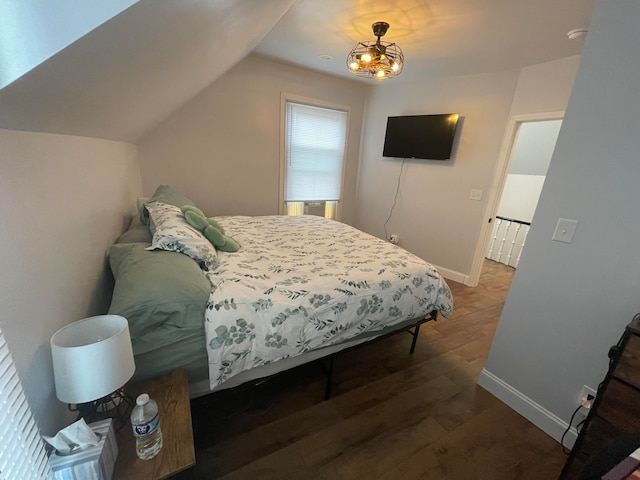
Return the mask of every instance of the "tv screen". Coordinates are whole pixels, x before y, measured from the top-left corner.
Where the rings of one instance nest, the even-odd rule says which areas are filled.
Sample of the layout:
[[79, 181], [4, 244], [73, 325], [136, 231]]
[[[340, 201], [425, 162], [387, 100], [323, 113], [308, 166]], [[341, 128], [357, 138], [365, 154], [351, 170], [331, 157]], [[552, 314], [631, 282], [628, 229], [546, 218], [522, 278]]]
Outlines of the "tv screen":
[[434, 115], [421, 115], [388, 117], [383, 153], [385, 157], [411, 158], [437, 160], [446, 160], [450, 158], [459, 115], [455, 114], [436, 114]]

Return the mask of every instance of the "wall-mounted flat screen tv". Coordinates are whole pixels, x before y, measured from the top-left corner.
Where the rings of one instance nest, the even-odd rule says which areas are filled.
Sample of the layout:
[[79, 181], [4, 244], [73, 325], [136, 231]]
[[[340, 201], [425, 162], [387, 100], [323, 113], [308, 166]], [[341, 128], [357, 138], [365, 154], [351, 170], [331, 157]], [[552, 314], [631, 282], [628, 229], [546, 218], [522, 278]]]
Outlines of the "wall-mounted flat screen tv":
[[452, 147], [458, 122], [459, 114], [444, 114], [401, 116], [388, 117], [383, 152], [383, 156], [388, 157], [410, 158], [436, 160], [445, 160], [450, 159]]

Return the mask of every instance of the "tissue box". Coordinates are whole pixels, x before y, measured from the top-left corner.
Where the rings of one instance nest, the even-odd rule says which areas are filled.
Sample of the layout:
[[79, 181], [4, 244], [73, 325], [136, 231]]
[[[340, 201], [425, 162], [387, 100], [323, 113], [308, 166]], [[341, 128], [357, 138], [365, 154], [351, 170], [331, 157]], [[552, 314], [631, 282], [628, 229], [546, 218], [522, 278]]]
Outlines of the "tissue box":
[[89, 424], [93, 431], [101, 437], [98, 445], [92, 446], [77, 453], [64, 456], [53, 453], [49, 458], [49, 463], [55, 480], [112, 480], [113, 473], [118, 452], [112, 418]]

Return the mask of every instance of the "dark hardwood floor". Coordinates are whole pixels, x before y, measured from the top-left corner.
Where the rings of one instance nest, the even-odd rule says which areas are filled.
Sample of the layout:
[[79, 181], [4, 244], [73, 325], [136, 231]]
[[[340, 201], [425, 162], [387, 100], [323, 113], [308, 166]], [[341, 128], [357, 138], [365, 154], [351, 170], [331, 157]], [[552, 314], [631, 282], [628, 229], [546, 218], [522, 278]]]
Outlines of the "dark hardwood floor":
[[476, 384], [477, 378], [484, 365], [513, 274], [512, 268], [486, 260], [479, 287], [469, 288], [450, 281], [455, 303], [454, 317], [423, 325], [414, 356], [408, 353], [411, 337], [400, 334], [345, 354], [335, 360], [332, 399], [323, 402], [324, 375], [319, 364], [307, 365], [282, 374], [258, 385], [223, 392], [191, 401], [197, 460], [195, 468], [179, 475], [175, 479], [333, 479], [409, 480], [420, 479], [544, 480], [557, 478], [566, 458], [559, 444]]

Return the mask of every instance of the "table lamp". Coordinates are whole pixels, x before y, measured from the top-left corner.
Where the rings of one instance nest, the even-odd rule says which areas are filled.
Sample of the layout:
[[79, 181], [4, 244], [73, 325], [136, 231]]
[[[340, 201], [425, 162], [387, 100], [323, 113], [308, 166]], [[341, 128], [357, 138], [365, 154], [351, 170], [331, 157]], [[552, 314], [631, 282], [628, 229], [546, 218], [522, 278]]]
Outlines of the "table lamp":
[[56, 393], [59, 400], [67, 404], [70, 411], [78, 411], [78, 418], [83, 417], [87, 423], [109, 417], [114, 418], [117, 430], [127, 423], [129, 409], [133, 404], [133, 399], [122, 390], [123, 385], [132, 377], [135, 367], [128, 323], [124, 317], [117, 315], [99, 315], [74, 322], [58, 330], [51, 338], [51, 345]]

